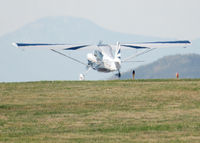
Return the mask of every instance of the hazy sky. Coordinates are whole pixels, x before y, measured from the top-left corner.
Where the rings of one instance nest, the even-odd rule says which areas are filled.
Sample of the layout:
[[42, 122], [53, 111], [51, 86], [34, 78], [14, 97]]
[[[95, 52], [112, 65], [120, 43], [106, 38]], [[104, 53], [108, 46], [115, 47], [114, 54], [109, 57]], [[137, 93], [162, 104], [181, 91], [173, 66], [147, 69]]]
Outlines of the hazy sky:
[[200, 38], [200, 0], [0, 0], [0, 36], [9, 32], [11, 32], [26, 24], [34, 21], [40, 18], [47, 16], [74, 16], [79, 17], [86, 18], [94, 22], [99, 25], [111, 30], [128, 33], [161, 37], [183, 39], [193, 39]]

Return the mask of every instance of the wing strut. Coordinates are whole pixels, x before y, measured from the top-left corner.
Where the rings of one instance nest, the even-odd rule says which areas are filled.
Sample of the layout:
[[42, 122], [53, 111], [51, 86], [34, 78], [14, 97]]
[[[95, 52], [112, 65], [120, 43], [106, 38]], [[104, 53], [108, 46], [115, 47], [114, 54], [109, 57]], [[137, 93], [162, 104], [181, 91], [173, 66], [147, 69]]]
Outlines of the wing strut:
[[87, 64], [80, 61], [67, 55], [53, 49], [51, 49], [52, 51], [61, 55], [70, 59], [79, 63], [87, 66]]
[[157, 48], [153, 48], [146, 50], [142, 52], [135, 55], [133, 55], [123, 60], [122, 62], [128, 62], [128, 60], [139, 56], [147, 53], [151, 51], [156, 49]]

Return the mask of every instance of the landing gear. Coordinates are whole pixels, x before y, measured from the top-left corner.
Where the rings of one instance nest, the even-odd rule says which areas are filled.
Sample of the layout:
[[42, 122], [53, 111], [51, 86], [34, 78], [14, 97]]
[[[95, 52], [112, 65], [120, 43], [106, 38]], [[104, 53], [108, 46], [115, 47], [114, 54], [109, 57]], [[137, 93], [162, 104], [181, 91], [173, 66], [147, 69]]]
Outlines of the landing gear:
[[121, 75], [120, 71], [116, 74], [114, 75], [117, 76], [118, 79], [120, 79]]
[[79, 79], [80, 80], [85, 80], [85, 77], [87, 74], [92, 68], [91, 67], [87, 67], [88, 69], [85, 74], [80, 74]]
[[119, 72], [118, 74], [118, 78], [120, 78], [121, 77], [121, 73]]
[[85, 75], [84, 74], [80, 74], [79, 79], [80, 80], [85, 80]]

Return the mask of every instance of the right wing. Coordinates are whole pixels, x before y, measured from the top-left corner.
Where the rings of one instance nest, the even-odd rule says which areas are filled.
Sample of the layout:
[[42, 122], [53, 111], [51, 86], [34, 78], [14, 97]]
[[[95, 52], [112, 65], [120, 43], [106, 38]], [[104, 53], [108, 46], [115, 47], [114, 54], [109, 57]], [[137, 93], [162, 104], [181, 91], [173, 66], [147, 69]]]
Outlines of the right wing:
[[87, 63], [84, 63], [80, 60], [79, 60], [67, 55], [68, 54], [65, 54], [57, 50], [76, 50], [88, 47], [91, 45], [78, 45], [62, 44], [57, 44], [41, 43], [13, 43], [12, 45], [18, 48], [48, 48], [52, 51], [65, 57], [79, 63], [84, 65], [87, 66]]
[[91, 46], [92, 45], [85, 45], [87, 44], [82, 45], [78, 45], [66, 44], [57, 44], [41, 43], [13, 43], [12, 45], [18, 48], [45, 48], [54, 49], [69, 50], [76, 50], [84, 48]]

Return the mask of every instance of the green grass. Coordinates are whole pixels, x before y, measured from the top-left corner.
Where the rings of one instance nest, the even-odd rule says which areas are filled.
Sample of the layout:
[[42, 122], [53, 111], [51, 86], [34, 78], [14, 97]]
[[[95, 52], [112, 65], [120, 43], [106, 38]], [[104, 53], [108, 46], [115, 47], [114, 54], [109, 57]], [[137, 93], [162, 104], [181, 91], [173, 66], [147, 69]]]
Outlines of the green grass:
[[17, 143], [30, 142], [44, 142], [48, 143], [59, 142], [81, 142], [85, 143], [92, 142], [106, 142], [110, 143], [125, 142], [162, 142], [166, 143], [171, 142], [186, 142], [200, 142], [200, 79], [174, 80], [163, 80], [144, 80], [104, 81], [50, 81], [19, 83], [0, 83], [0, 142], [13, 142]]

